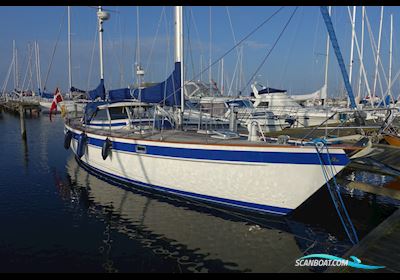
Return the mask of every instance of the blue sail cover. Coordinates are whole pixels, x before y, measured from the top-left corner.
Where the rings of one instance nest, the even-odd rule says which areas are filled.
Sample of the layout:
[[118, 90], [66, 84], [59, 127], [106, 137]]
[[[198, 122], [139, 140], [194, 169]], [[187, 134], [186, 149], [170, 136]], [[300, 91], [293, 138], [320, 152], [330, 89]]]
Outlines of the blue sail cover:
[[386, 96], [384, 102], [383, 99], [379, 105], [379, 107], [385, 107], [385, 103], [387, 108], [390, 104], [391, 100], [391, 99], [389, 95]]
[[94, 115], [94, 114], [97, 110], [98, 106], [109, 104], [109, 102], [101, 101], [99, 102], [93, 102], [89, 103], [85, 106], [85, 110], [83, 118], [83, 123], [85, 124], [89, 124]]
[[134, 98], [131, 96], [130, 89], [128, 88], [120, 88], [122, 89], [110, 90], [109, 92], [108, 99], [111, 101], [118, 101], [127, 100]]
[[169, 76], [167, 80], [156, 85], [139, 90], [138, 88], [133, 91], [133, 97], [142, 102], [153, 103], [160, 103], [164, 104], [168, 106], [181, 105], [181, 84], [180, 80], [181, 72], [180, 62], [175, 62], [175, 68], [172, 74]]
[[89, 98], [92, 100], [94, 100], [99, 97], [103, 100], [105, 100], [105, 93], [104, 80], [102, 79], [101, 78], [100, 83], [97, 88], [88, 92]]
[[42, 93], [39, 88], [39, 95], [43, 98], [53, 99], [54, 98], [54, 94], [52, 93], [47, 93], [43, 91]]

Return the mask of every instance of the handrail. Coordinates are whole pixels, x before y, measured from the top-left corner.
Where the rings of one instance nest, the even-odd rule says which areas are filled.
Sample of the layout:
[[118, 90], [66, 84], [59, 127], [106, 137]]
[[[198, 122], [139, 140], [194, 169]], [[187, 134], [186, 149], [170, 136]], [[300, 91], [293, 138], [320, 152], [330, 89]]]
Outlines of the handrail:
[[337, 111], [335, 112], [330, 117], [325, 120], [319, 125], [315, 127], [308, 133], [303, 137], [300, 139], [301, 141], [302, 144], [304, 140], [306, 140], [307, 137], [311, 135], [320, 127], [321, 127], [331, 119], [339, 112]]

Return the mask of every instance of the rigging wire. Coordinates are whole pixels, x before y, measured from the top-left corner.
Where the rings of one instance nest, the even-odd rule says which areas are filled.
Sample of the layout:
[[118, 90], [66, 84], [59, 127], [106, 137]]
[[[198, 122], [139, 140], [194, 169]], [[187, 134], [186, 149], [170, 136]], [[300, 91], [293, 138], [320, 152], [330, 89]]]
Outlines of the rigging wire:
[[[124, 43], [122, 39], [121, 20], [119, 15], [117, 18], [116, 25], [114, 25], [115, 29], [117, 30], [116, 33], [119, 33], [119, 37], [120, 41], [118, 42], [110, 37], [112, 36], [108, 36], [108, 33], [104, 34], [104, 39], [107, 43], [112, 54], [114, 58], [114, 61], [117, 61], [118, 66], [119, 78], [119, 82], [121, 88], [125, 86], [124, 69], [123, 57], [124, 49]], [[117, 52], [117, 47], [119, 42], [119, 46], [120, 44], [121, 55], [119, 56]], [[112, 78], [115, 78], [111, 75], [108, 76], [110, 77], [109, 84], [113, 84]], [[116, 9], [116, 13], [119, 14], [118, 6]], [[118, 79], [116, 79], [115, 84], [117, 84], [118, 83]], [[111, 71], [112, 74], [115, 71]], [[105, 38], [110, 38], [109, 40]]]
[[[168, 20], [167, 15], [168, 14], [164, 13], [165, 27], [165, 29], [167, 41], [166, 40], [167, 46], [167, 54], [171, 54], [172, 48], [171, 49], [170, 36], [170, 31], [168, 28]], [[168, 74], [170, 66], [170, 60], [167, 58], [171, 56], [170, 55], [166, 55], [165, 72], [165, 76], [168, 76]], [[164, 99], [159, 103], [163, 102], [163, 106], [165, 106], [165, 102], [168, 97], [169, 96], [165, 96], [166, 95], [167, 83], [165, 83], [164, 89]]]
[[5, 79], [3, 83], [2, 92], [3, 98], [5, 94], [6, 96], [6, 91], [5, 93], [8, 84], [9, 78], [10, 78], [12, 69], [14, 65], [14, 59], [15, 61], [14, 55], [11, 62], [12, 63], [10, 63], [6, 78]]
[[[30, 46], [30, 43], [28, 43], [27, 48], [27, 60], [25, 73], [21, 88], [21, 90], [25, 91], [25, 87], [26, 79], [27, 79], [29, 70], [30, 70], [31, 64], [32, 54], [33, 56], [32, 50]], [[27, 89], [28, 89], [29, 83], [29, 81], [26, 88]]]
[[[117, 51], [115, 50], [116, 40], [111, 40], [111, 48], [114, 52], [115, 60], [118, 62], [120, 78], [120, 87], [122, 88], [125, 84], [123, 61], [124, 51], [124, 42], [122, 39], [121, 16], [117, 16], [116, 24], [115, 26], [117, 35], [118, 33], [119, 35], [119, 42], [121, 49], [121, 55], [119, 56], [117, 55]], [[116, 13], [119, 14], [119, 7], [116, 7]]]
[[210, 5], [209, 8], [209, 82], [208, 80], [209, 84], [210, 88], [209, 89], [211, 94], [212, 90], [212, 53], [212, 16], [212, 9]]
[[[239, 49], [237, 49], [237, 60], [235, 65], [234, 72], [232, 76], [232, 79], [228, 89], [228, 93], [230, 96], [232, 88], [234, 80], [235, 74], [236, 76], [236, 72], [238, 65], [239, 61], [240, 53]], [[226, 11], [228, 16], [229, 23], [232, 35], [234, 43], [234, 44], [238, 43], [236, 41], [236, 37], [234, 31], [232, 22], [229, 9], [230, 8], [226, 7]]]
[[[234, 31], [232, 22], [230, 12], [228, 7], [226, 7], [226, 11], [228, 16], [229, 23], [232, 35], [234, 43], [235, 44], [237, 43], [236, 40], [235, 32]], [[237, 50], [237, 54], [239, 55], [239, 50]]]
[[290, 17], [286, 23], [284, 27], [280, 33], [278, 37], [274, 43], [272, 47], [267, 54], [257, 69], [246, 84], [241, 90], [242, 91], [249, 86], [249, 85], [254, 78], [260, 70], [265, 63], [268, 58], [272, 52], [275, 48], [280, 39], [291, 21], [296, 12], [298, 8], [297, 5], [296, 7], [293, 11]]
[[[271, 15], [261, 23], [254, 29], [237, 43], [222, 55], [215, 61], [209, 66], [205, 68], [199, 73], [191, 80], [189, 81], [193, 81], [200, 76], [205, 72], [211, 67], [217, 63], [223, 58], [236, 48], [247, 39], [251, 36], [280, 12], [286, 7], [283, 6], [279, 8]], [[181, 89], [182, 85], [181, 86], [181, 87], [177, 89], [167, 96], [161, 101], [158, 104], [165, 102], [165, 99], [170, 96], [173, 95]]]
[[[394, 65], [396, 61], [398, 61], [397, 57], [397, 53], [395, 51], [396, 48], [395, 47], [392, 51], [393, 61], [393, 67], [394, 69]], [[395, 30], [393, 30], [393, 44], [394, 46], [399, 45], [394, 41], [398, 41], [398, 40], [395, 35]], [[392, 96], [393, 94], [393, 93], [397, 91], [398, 93], [398, 90], [395, 91], [393, 87], [393, 82], [392, 84]], [[399, 99], [400, 95], [399, 96], [398, 94], [397, 99]], [[394, 96], [393, 97], [394, 99]]]
[[[283, 87], [283, 82], [284, 78], [286, 75], [289, 62], [291, 55], [293, 51], [294, 46], [299, 33], [298, 31], [302, 23], [304, 17], [300, 17], [300, 23], [296, 25], [296, 29], [293, 35], [289, 51], [284, 64], [283, 70], [281, 76], [280, 87]], [[304, 12], [303, 7], [302, 8], [301, 6], [299, 14], [300, 12], [301, 14]]]
[[46, 76], [44, 84], [44, 89], [45, 89], [47, 84], [48, 78], [50, 73], [54, 58], [55, 54], [58, 44], [59, 41], [62, 28], [66, 13], [66, 11], [64, 10], [62, 18], [60, 25], [58, 34], [56, 42], [54, 47], [49, 66]]
[[[105, 46], [103, 49], [104, 54], [108, 48], [112, 54], [115, 60], [118, 62], [118, 58], [115, 51], [114, 46], [114, 41], [111, 39], [107, 39], [109, 38], [108, 33], [104, 33], [106, 34], [103, 34], [103, 39], [106, 45]], [[112, 75], [108, 75], [108, 81], [106, 86], [105, 84], [106, 90], [110, 87], [108, 86], [114, 84], [113, 78], [115, 77]], [[106, 64], [106, 59], [104, 59], [104, 64]], [[106, 55], [105, 58], [107, 57]], [[114, 72], [113, 70], [112, 73]]]
[[[377, 47], [376, 44], [370, 24], [369, 19], [367, 15], [367, 11], [365, 9], [365, 18], [367, 23], [368, 35], [369, 33], [371, 47], [375, 64], [379, 64], [380, 65], [383, 72], [384, 77], [387, 84], [389, 83], [385, 72], [383, 67], [381, 58], [378, 55], [378, 61], [376, 58]], [[383, 89], [382, 85], [381, 76], [379, 72], [378, 71], [378, 75], [377, 75], [380, 86], [382, 93], [382, 97], [383, 95]], [[376, 93], [374, 93], [374, 96], [376, 96]]]
[[149, 54], [146, 61], [146, 65], [145, 69], [148, 70], [149, 68], [150, 62], [152, 58], [154, 47], [158, 37], [159, 29], [160, 29], [162, 20], [165, 13], [165, 6], [164, 6], [161, 12], [157, 27], [155, 36], [151, 46]]
[[[194, 19], [193, 11], [194, 10], [190, 9], [191, 17], [193, 19], [192, 22], [197, 36], [197, 40], [200, 42], [202, 42], [201, 41], [199, 33], [196, 22]], [[200, 58], [202, 59], [204, 56], [204, 52], [203, 45], [201, 43], [199, 44], [200, 52]], [[201, 59], [200, 66], [201, 67], [202, 67], [202, 61]], [[200, 76], [200, 80], [202, 80], [202, 76]], [[195, 79], [194, 77], [193, 80]], [[201, 68], [199, 69], [201, 70]], [[193, 74], [194, 76], [194, 73]]]
[[[124, 31], [124, 34], [126, 29], [125, 26], [126, 26], [125, 24], [123, 29], [122, 31], [121, 21], [121, 17], [118, 17], [119, 27], [120, 31], [120, 35], [121, 53], [121, 72], [122, 78], [121, 76], [122, 81], [121, 82], [121, 86], [124, 84], [126, 84], [125, 77], [125, 72], [123, 60], [124, 55], [126, 47], [125, 39], [124, 41], [123, 38], [122, 34]], [[119, 8], [118, 11], [119, 13]]]
[[319, 30], [320, 22], [320, 16], [317, 16], [317, 22], [316, 27], [314, 33], [314, 37], [313, 48], [312, 52], [313, 62], [311, 65], [311, 72], [313, 76], [314, 76], [316, 65], [314, 65], [318, 63], [318, 53], [316, 52], [317, 36]]
[[[191, 39], [190, 38], [190, 25], [192, 21], [191, 22], [191, 17], [189, 18], [190, 14], [189, 16], [186, 12], [185, 14], [186, 18], [185, 22], [187, 23], [187, 35], [186, 37], [188, 41], [187, 56], [187, 57], [190, 56], [190, 60], [192, 68], [192, 76], [194, 75], [195, 71], [193, 56]], [[184, 77], [185, 76], [186, 78], [188, 75], [188, 68], [186, 68]]]
[[262, 22], [254, 29], [243, 38], [237, 43], [222, 55], [210, 65], [202, 70], [200, 73], [195, 76], [196, 79], [198, 77], [205, 72], [211, 67], [213, 66], [235, 49], [246, 40], [256, 32], [263, 26], [268, 22], [286, 7], [281, 7], [278, 9], [270, 16]]
[[90, 83], [92, 72], [94, 56], [95, 48], [96, 48], [96, 44], [98, 33], [98, 28], [96, 23], [95, 37], [94, 37], [92, 50], [90, 66], [89, 67], [89, 71], [87, 83], [87, 91], [88, 91], [90, 87]]
[[27, 91], [29, 88], [33, 88], [33, 81], [32, 77], [33, 79], [32, 63], [31, 58], [32, 60], [33, 53], [33, 49], [31, 46], [31, 57], [29, 61], [29, 78], [27, 86]]
[[[137, 18], [136, 25], [136, 38], [137, 42], [136, 47], [135, 65], [136, 67], [140, 67], [141, 58], [140, 55], [140, 23], [139, 10], [139, 6], [137, 6], [136, 9], [136, 14]], [[140, 91], [140, 82], [141, 82], [140, 78], [135, 71], [138, 86]]]

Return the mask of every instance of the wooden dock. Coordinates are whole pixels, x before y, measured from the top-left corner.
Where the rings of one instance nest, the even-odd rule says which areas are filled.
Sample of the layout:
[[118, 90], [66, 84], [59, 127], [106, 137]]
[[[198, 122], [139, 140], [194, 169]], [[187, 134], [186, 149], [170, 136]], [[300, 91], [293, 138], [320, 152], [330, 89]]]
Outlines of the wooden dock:
[[400, 209], [398, 209], [388, 218], [361, 240], [361, 242], [348, 251], [342, 258], [347, 259], [351, 256], [355, 256], [361, 260], [363, 264], [379, 266], [385, 266], [385, 268], [373, 270], [361, 269], [357, 269], [350, 267], [332, 267], [327, 270], [326, 273], [378, 273], [387, 272], [391, 273], [400, 272]]
[[40, 111], [40, 105], [38, 101], [28, 100], [20, 100], [15, 99], [6, 101], [4, 100], [0, 101], [0, 107], [6, 111], [7, 111], [15, 113], [20, 113], [21, 107], [24, 114], [29, 111], [31, 114], [33, 111], [38, 112]]
[[25, 120], [26, 115], [27, 111], [31, 117], [34, 113], [38, 116], [40, 112], [40, 106], [39, 102], [35, 100], [23, 99], [11, 99], [0, 103], [1, 110], [5, 109], [3, 110], [19, 115], [20, 119], [21, 132], [21, 136], [24, 141], [26, 141], [27, 137], [26, 127]]
[[1, 97], [0, 100], [0, 108], [1, 110], [6, 103], [6, 100], [5, 99]]

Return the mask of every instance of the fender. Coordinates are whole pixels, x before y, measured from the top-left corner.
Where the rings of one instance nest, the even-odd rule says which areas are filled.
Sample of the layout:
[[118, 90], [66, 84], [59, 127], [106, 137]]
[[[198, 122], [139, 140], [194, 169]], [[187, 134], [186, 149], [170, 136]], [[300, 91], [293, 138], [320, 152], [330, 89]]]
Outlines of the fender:
[[112, 142], [107, 138], [104, 142], [102, 148], [102, 157], [104, 161], [108, 156], [111, 150], [112, 146]]
[[70, 147], [72, 136], [72, 132], [68, 130], [65, 135], [64, 140], [64, 147], [67, 151]]
[[87, 141], [87, 137], [85, 133], [83, 133], [78, 136], [78, 140], [77, 155], [80, 159], [85, 153], [85, 150]]

